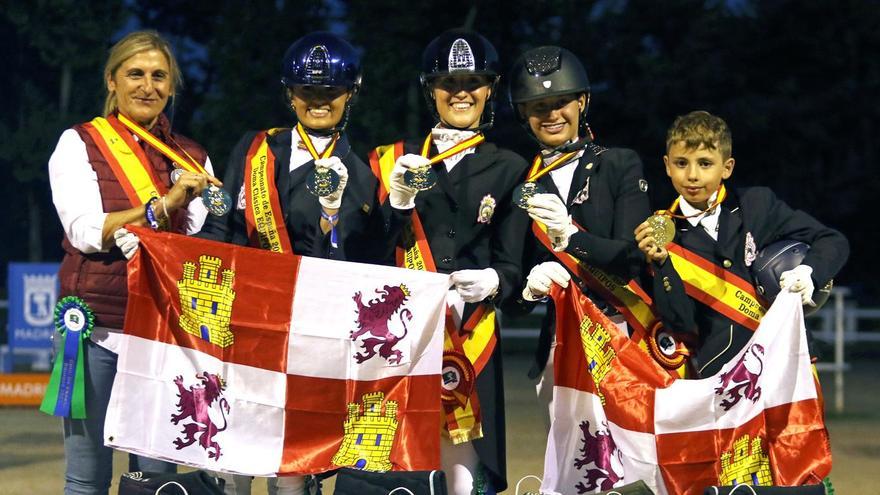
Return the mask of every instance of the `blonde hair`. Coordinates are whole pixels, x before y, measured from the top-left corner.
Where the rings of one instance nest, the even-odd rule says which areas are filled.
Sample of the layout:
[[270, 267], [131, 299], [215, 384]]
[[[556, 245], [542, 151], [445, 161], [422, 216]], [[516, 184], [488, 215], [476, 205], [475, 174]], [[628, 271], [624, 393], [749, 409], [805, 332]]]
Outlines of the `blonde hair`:
[[[120, 40], [110, 49], [104, 70], [104, 81], [111, 79], [120, 66], [129, 58], [141, 52], [156, 49], [163, 53], [168, 61], [170, 76], [172, 84], [172, 100], [174, 94], [183, 84], [182, 75], [169, 43], [155, 31], [148, 30], [132, 32]], [[108, 89], [105, 101], [103, 115], [108, 116], [118, 108], [116, 92]]]
[[688, 150], [696, 149], [702, 145], [711, 150], [718, 149], [725, 160], [732, 156], [732, 135], [726, 123], [723, 119], [705, 111], [694, 111], [685, 115], [677, 117], [667, 132], [666, 143], [667, 154], [674, 144], [683, 141]]

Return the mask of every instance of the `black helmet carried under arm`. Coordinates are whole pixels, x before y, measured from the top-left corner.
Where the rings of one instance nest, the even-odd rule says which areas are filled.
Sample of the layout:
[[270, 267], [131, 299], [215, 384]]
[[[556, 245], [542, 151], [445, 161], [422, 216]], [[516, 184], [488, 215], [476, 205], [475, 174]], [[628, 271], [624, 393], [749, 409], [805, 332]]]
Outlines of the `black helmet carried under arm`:
[[[543, 46], [525, 51], [514, 64], [509, 75], [509, 97], [514, 113], [522, 124], [527, 120], [519, 111], [518, 104], [530, 101], [560, 95], [585, 93], [589, 102], [590, 85], [586, 70], [580, 61], [572, 52], [557, 46]], [[585, 105], [579, 120], [580, 132], [586, 128], [587, 105]]]
[[453, 29], [444, 32], [432, 40], [423, 51], [420, 79], [424, 96], [435, 119], [439, 120], [432, 92], [432, 81], [440, 77], [460, 74], [485, 76], [489, 78], [492, 91], [487, 101], [481, 120], [480, 129], [490, 128], [494, 120], [494, 109], [492, 105], [492, 98], [495, 92], [495, 86], [499, 78], [500, 66], [498, 55], [494, 47], [485, 37], [474, 31], [463, 29]]

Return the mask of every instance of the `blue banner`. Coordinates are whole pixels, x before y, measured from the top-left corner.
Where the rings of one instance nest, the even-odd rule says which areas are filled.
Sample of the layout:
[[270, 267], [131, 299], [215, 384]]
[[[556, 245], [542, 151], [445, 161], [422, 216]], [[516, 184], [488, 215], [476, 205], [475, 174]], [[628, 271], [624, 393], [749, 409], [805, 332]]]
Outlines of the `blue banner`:
[[55, 330], [53, 325], [54, 309], [59, 294], [58, 272], [60, 264], [56, 263], [8, 263], [8, 291], [9, 299], [8, 316], [9, 345], [11, 349], [51, 349], [51, 335]]

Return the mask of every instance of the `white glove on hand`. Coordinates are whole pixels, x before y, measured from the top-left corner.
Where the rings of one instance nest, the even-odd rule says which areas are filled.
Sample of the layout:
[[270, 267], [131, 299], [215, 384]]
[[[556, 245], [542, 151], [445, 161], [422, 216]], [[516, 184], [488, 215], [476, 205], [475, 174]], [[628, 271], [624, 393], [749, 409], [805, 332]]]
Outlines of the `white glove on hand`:
[[564, 288], [568, 287], [571, 277], [568, 271], [558, 262], [545, 262], [533, 267], [527, 277], [526, 285], [523, 290], [522, 295], [524, 300], [531, 301], [536, 301], [546, 297], [551, 287], [554, 283]]
[[553, 250], [557, 252], [563, 251], [567, 248], [571, 235], [577, 232], [577, 228], [573, 225], [565, 204], [557, 195], [551, 193], [535, 194], [529, 199], [527, 212], [532, 219], [547, 226], [547, 232], [552, 242]]
[[331, 209], [340, 209], [342, 196], [348, 180], [348, 172], [346, 167], [338, 157], [332, 156], [328, 158], [320, 158], [315, 160], [315, 166], [331, 169], [337, 173], [339, 177], [339, 185], [335, 192], [323, 197], [319, 197], [319, 202], [324, 208]]
[[468, 303], [474, 303], [479, 302], [494, 295], [498, 290], [500, 281], [497, 272], [491, 268], [476, 270], [473, 269], [456, 271], [451, 274], [451, 280], [456, 290], [463, 300]]
[[811, 276], [813, 270], [812, 267], [805, 265], [800, 265], [792, 269], [782, 273], [779, 280], [781, 289], [799, 294], [804, 305], [816, 306], [815, 302], [811, 299], [814, 291], [814, 285]]
[[427, 166], [430, 162], [428, 159], [416, 154], [407, 154], [398, 158], [390, 174], [390, 184], [389, 199], [392, 207], [398, 209], [413, 209], [415, 205], [414, 199], [419, 190], [406, 185], [404, 181], [404, 174], [407, 170], [421, 168]]
[[131, 259], [139, 248], [139, 237], [133, 233], [124, 228], [119, 228], [114, 233], [115, 242], [122, 252], [122, 253], [127, 260]]

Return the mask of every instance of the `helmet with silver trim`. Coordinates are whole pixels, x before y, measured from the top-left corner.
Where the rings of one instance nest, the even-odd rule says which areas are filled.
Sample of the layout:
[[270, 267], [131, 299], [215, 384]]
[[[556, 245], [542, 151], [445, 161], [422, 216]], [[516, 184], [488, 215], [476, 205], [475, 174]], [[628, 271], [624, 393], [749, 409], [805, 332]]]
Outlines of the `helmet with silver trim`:
[[[810, 246], [802, 242], [790, 240], [781, 240], [770, 244], [763, 248], [757, 255], [750, 268], [758, 294], [770, 303], [774, 301], [781, 290], [779, 280], [783, 272], [790, 270], [801, 264], [809, 251]], [[817, 306], [804, 306], [804, 314], [809, 315], [818, 310], [829, 298], [833, 283], [829, 281], [825, 286], [814, 291], [813, 300]]]
[[436, 79], [444, 76], [461, 74], [486, 76], [490, 82], [491, 93], [488, 97], [478, 129], [482, 130], [491, 127], [494, 121], [494, 110], [492, 98], [495, 93], [495, 87], [500, 77], [500, 63], [496, 49], [487, 39], [475, 31], [464, 29], [453, 29], [444, 32], [435, 38], [428, 44], [423, 53], [420, 80], [425, 98], [435, 119], [440, 119], [434, 103], [432, 83]]
[[542, 46], [525, 51], [514, 64], [509, 74], [509, 99], [518, 120], [527, 127], [527, 117], [520, 112], [518, 105], [530, 101], [567, 94], [586, 94], [587, 103], [581, 112], [579, 120], [579, 135], [586, 129], [586, 116], [589, 104], [590, 84], [585, 68], [577, 57], [567, 49], [556, 46]]

